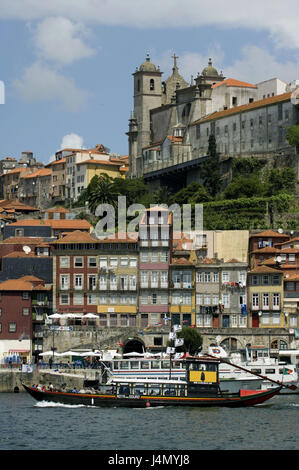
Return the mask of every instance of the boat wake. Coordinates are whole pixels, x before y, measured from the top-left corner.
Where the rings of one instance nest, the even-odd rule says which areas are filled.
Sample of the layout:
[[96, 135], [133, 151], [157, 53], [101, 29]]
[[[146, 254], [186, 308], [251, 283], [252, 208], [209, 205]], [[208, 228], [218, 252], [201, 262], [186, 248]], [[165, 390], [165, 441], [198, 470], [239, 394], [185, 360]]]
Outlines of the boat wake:
[[96, 408], [93, 406], [80, 404], [76, 405], [69, 405], [61, 403], [44, 401], [39, 401], [41, 402], [37, 402], [34, 406], [40, 408], [49, 408], [47, 407], [56, 408], [86, 408], [90, 407], [91, 408]]

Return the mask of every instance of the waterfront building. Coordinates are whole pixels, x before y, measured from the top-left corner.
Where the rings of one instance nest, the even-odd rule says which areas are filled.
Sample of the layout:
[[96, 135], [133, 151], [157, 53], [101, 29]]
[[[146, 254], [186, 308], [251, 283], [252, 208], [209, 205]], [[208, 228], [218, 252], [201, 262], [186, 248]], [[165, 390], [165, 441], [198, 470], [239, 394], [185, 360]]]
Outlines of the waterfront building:
[[299, 276], [297, 272], [290, 273], [284, 274], [284, 300], [283, 309], [285, 316], [286, 322], [286, 326], [292, 330], [294, 329], [298, 331], [299, 323]]
[[11, 359], [15, 363], [30, 362], [33, 354], [42, 351], [42, 329], [46, 316], [51, 313], [51, 285], [47, 285], [43, 280], [33, 276], [24, 276], [17, 279], [11, 279], [0, 283], [0, 362], [8, 365], [8, 360]]
[[139, 307], [141, 326], [157, 326], [165, 324], [168, 320], [169, 316], [169, 267], [171, 260], [171, 249], [173, 242], [173, 224], [172, 215], [169, 210], [162, 207], [157, 206], [145, 211], [139, 225]]
[[276, 328], [287, 327], [287, 322], [283, 311], [284, 299], [283, 271], [265, 266], [258, 266], [248, 271], [248, 293], [249, 327], [256, 328]]
[[62, 313], [79, 313], [82, 317], [83, 313], [91, 313], [98, 314], [98, 326], [104, 327], [131, 326], [137, 326], [137, 281], [138, 259], [138, 241], [128, 237], [117, 237], [113, 239], [95, 239], [89, 234], [79, 231], [75, 231], [53, 242], [53, 274], [55, 281], [53, 287], [53, 300], [56, 311]]

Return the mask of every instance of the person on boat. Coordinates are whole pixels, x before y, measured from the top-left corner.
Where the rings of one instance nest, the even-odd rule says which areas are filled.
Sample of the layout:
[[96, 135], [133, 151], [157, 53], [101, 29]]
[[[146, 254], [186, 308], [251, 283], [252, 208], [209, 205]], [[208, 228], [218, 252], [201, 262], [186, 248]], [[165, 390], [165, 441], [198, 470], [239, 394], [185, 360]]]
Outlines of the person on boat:
[[50, 383], [48, 388], [49, 388], [50, 391], [53, 391], [54, 387], [52, 383]]
[[75, 386], [74, 389], [70, 392], [73, 393], [78, 393], [78, 391]]

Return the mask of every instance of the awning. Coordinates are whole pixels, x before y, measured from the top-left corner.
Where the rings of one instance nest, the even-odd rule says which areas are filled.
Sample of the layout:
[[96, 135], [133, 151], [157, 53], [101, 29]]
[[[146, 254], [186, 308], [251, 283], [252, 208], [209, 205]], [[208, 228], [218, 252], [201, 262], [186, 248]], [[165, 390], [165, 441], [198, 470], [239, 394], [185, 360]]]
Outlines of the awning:
[[28, 353], [31, 351], [28, 349], [11, 349], [7, 352], [12, 353]]

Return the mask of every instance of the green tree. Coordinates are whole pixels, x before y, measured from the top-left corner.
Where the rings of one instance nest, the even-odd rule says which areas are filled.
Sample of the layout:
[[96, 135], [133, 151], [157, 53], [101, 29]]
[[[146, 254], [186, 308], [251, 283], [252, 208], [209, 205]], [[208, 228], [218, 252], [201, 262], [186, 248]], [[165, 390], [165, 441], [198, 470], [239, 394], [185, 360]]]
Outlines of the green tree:
[[187, 187], [182, 189], [175, 194], [173, 198], [173, 202], [180, 205], [190, 203], [190, 202], [192, 198], [198, 191], [202, 189], [202, 185], [196, 182], [190, 183]]
[[181, 347], [176, 348], [177, 352], [183, 352], [187, 353], [187, 352], [192, 355], [194, 355], [201, 351], [202, 347], [203, 339], [197, 329], [186, 326], [182, 328], [182, 331], [177, 333], [177, 337], [179, 338], [183, 338], [184, 339], [184, 343]]
[[298, 151], [299, 141], [299, 125], [295, 125], [287, 128], [286, 133], [286, 139], [291, 146], [295, 146], [297, 149]]
[[275, 168], [270, 170], [267, 175], [266, 180], [266, 187], [267, 185], [266, 194], [268, 196], [273, 196], [277, 195], [282, 192], [293, 194], [295, 190], [296, 182], [296, 174], [295, 170], [289, 167], [285, 167], [287, 168], [279, 169]]
[[262, 196], [265, 191], [265, 185], [261, 182], [259, 176], [254, 174], [249, 177], [243, 176], [239, 176], [233, 179], [231, 183], [226, 187], [223, 193], [223, 199], [229, 199], [248, 198], [256, 196]]
[[220, 191], [222, 183], [221, 178], [220, 172], [220, 168], [219, 153], [217, 152], [215, 135], [211, 134], [209, 138], [209, 142], [208, 149], [207, 153], [208, 157], [200, 167], [200, 175], [203, 181], [204, 185], [210, 194], [214, 197]]
[[113, 179], [106, 174], [102, 174], [93, 178], [88, 189], [88, 203], [90, 211], [94, 214], [98, 205], [101, 204], [109, 204], [115, 207], [117, 203], [119, 194], [114, 186]]

